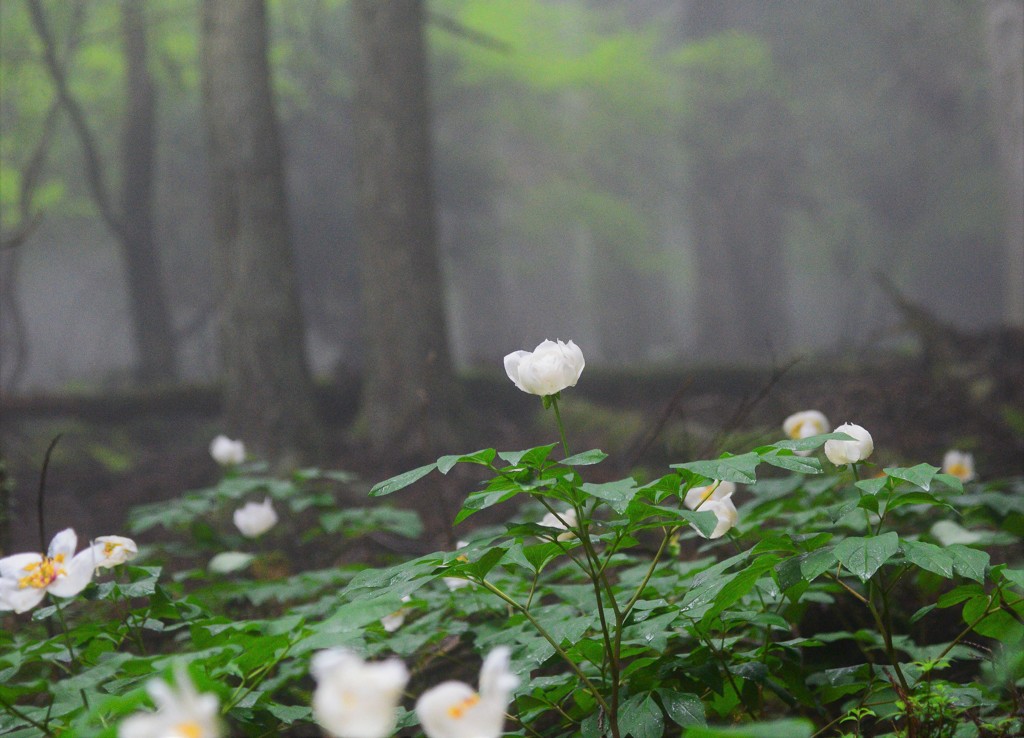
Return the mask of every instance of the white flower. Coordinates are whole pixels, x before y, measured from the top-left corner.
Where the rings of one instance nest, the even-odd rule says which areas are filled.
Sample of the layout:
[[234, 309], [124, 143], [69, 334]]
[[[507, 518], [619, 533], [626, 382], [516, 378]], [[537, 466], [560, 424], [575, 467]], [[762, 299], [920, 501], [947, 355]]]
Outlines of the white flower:
[[444, 682], [423, 693], [416, 703], [415, 711], [422, 727], [428, 738], [497, 738], [503, 734], [506, 708], [519, 679], [509, 671], [510, 650], [506, 647], [496, 647], [486, 658], [481, 669], [479, 681], [479, 692], [475, 692], [469, 685], [458, 681]]
[[245, 459], [245, 448], [244, 443], [240, 440], [233, 440], [223, 435], [219, 435], [210, 443], [210, 454], [215, 461], [222, 466], [234, 466], [243, 463]]
[[[783, 432], [791, 439], [796, 440], [827, 433], [830, 425], [825, 415], [818, 410], [808, 410], [795, 413], [787, 417], [783, 423]], [[810, 451], [795, 451], [796, 455], [805, 456], [810, 455]]]
[[315, 653], [311, 665], [311, 672], [317, 681], [312, 702], [314, 716], [318, 723], [332, 734], [341, 738], [385, 738], [394, 732], [397, 718], [396, 708], [409, 677], [406, 667], [400, 660], [393, 658], [379, 663], [366, 663], [352, 652], [341, 647]]
[[175, 667], [175, 687], [161, 679], [150, 680], [147, 684], [147, 689], [157, 708], [156, 713], [140, 713], [125, 719], [118, 728], [118, 738], [216, 738], [222, 735], [221, 725], [218, 718], [219, 702], [215, 695], [198, 692], [184, 667], [180, 664]]
[[712, 485], [692, 488], [685, 494], [684, 503], [686, 507], [692, 510], [700, 509], [702, 511], [711, 509], [707, 503], [712, 501], [716, 502], [729, 499], [736, 490], [735, 484], [728, 481], [715, 481]]
[[[691, 510], [698, 510], [702, 512], [714, 512], [718, 521], [715, 528], [709, 538], [714, 539], [720, 538], [738, 522], [738, 512], [730, 499], [736, 489], [735, 483], [727, 481], [715, 481], [713, 484], [689, 489], [684, 498], [684, 505]], [[702, 537], [706, 537], [696, 526], [691, 525]]]
[[26, 612], [36, 606], [47, 593], [61, 597], [71, 597], [83, 590], [91, 580], [95, 566], [93, 548], [87, 548], [75, 555], [77, 536], [69, 527], [55, 535], [50, 544], [46, 555], [35, 553], [17, 554], [0, 559], [0, 611]]
[[854, 439], [849, 441], [835, 440], [827, 440], [824, 446], [825, 455], [833, 464], [840, 466], [855, 463], [866, 459], [873, 451], [873, 441], [869, 432], [861, 426], [847, 423], [836, 428], [834, 432], [847, 434]]
[[[409, 608], [401, 607], [398, 610], [382, 617], [380, 621], [386, 632], [395, 632], [403, 625]], [[407, 603], [412, 599], [408, 594], [401, 598], [401, 601]]]
[[273, 508], [271, 500], [268, 496], [263, 503], [249, 502], [242, 507], [234, 511], [233, 518], [235, 524], [244, 537], [255, 538], [272, 528], [278, 521], [278, 516]]
[[541, 526], [567, 531], [557, 535], [557, 541], [563, 541], [571, 540], [577, 534], [570, 529], [577, 527], [577, 518], [576, 511], [572, 508], [567, 508], [557, 516], [553, 513], [549, 512], [541, 519], [540, 524]]
[[942, 471], [958, 478], [963, 482], [967, 482], [972, 480], [976, 477], [973, 454], [956, 450], [948, 450], [944, 456], [942, 467]]
[[[738, 512], [731, 500], [727, 498], [720, 500], [709, 500], [700, 507], [700, 511], [707, 511], [714, 512], [717, 518], [717, 523], [709, 538], [716, 539], [725, 535], [738, 521]], [[704, 535], [699, 530], [697, 532], [702, 536]], [[696, 527], [691, 525], [697, 531]]]
[[542, 396], [553, 395], [568, 387], [575, 386], [585, 366], [584, 358], [580, 349], [571, 341], [564, 343], [560, 340], [556, 342], [545, 340], [532, 352], [522, 350], [511, 353], [504, 357], [504, 365], [508, 376], [521, 391]]
[[138, 552], [136, 543], [130, 538], [112, 535], [98, 537], [91, 543], [96, 567], [111, 568], [125, 563], [134, 558]]

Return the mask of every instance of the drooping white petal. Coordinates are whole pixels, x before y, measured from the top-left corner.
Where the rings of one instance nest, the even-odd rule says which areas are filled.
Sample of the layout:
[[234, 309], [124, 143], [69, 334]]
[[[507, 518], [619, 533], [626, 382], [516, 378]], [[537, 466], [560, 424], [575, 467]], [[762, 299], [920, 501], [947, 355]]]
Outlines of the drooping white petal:
[[7, 611], [13, 611], [20, 614], [32, 609], [41, 602], [47, 591], [42, 588], [28, 587], [22, 588], [17, 586], [15, 580], [3, 579], [0, 583], [0, 610]]
[[696, 526], [691, 523], [692, 527], [703, 537], [714, 539], [724, 536], [738, 521], [738, 512], [729, 497], [718, 500], [709, 499], [698, 508], [701, 512], [712, 512], [716, 514], [717, 524], [710, 536], [705, 536]]

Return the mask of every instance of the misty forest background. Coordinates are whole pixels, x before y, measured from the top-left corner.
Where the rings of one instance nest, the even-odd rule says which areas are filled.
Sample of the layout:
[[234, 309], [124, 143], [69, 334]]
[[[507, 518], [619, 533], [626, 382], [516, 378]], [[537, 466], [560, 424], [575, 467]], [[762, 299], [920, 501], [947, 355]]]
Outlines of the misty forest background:
[[[41, 455], [54, 431], [83, 435], [82, 419], [107, 421], [107, 440], [78, 441], [95, 466], [114, 473], [136, 468], [134, 433], [108, 429], [147, 408], [202, 455], [210, 432], [223, 430], [279, 464], [338, 461], [339, 446], [404, 459], [450, 451], [482, 403], [526, 402], [501, 375], [501, 356], [549, 338], [575, 341], [586, 355], [588, 375], [620, 377], [611, 393], [651, 380], [665, 402], [698, 369], [727, 380], [739, 369], [754, 368], [763, 388], [798, 356], [837, 367], [877, 366], [881, 357], [910, 357], [918, 369], [949, 368], [932, 395], [913, 397], [921, 382], [859, 388], [859, 402], [978, 406], [977, 421], [1006, 442], [999, 459], [1014, 458], [1022, 447], [1020, 326], [1024, 325], [1024, 4], [1017, 0], [783, 0], [641, 0], [367, 2], [331, 0], [11, 0], [0, 5], [0, 358], [5, 454], [26, 494], [14, 503], [26, 511]], [[838, 425], [857, 404], [829, 402], [854, 378], [825, 372], [813, 391], [793, 391], [775, 412], [821, 406]], [[136, 494], [165, 496], [198, 479], [177, 461], [178, 480], [135, 484]], [[966, 421], [932, 436], [933, 446], [985, 442]], [[361, 392], [342, 429], [329, 428], [340, 394]], [[662, 428], [649, 416], [637, 421], [635, 444]], [[187, 410], [204, 416], [199, 426], [170, 418]], [[478, 376], [506, 382], [480, 393]], [[872, 427], [877, 439], [907, 431]], [[739, 419], [731, 405], [713, 411]]]

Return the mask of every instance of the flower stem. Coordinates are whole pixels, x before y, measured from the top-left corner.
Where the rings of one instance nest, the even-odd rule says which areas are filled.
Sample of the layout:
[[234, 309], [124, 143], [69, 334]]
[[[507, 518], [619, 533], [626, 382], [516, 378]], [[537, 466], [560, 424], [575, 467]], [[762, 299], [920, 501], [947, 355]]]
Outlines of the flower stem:
[[[63, 610], [57, 597], [51, 594], [51, 598], [54, 604], [58, 620], [61, 626], [63, 632], [65, 645], [68, 652], [71, 664], [74, 665], [77, 660], [71, 640], [69, 631], [63, 614]], [[84, 688], [79, 691], [86, 710], [92, 710]]]
[[524, 616], [544, 639], [553, 647], [555, 651], [570, 667], [606, 714], [609, 712], [609, 707], [600, 692], [584, 673], [579, 666], [550, 634], [534, 617], [531, 613], [510, 596], [493, 584], [485, 579], [480, 579], [479, 583], [486, 589], [498, 597]]
[[560, 412], [557, 395], [550, 395], [550, 404], [554, 412], [557, 426], [559, 431], [563, 450], [565, 457], [569, 457], [570, 455], [569, 449], [562, 419]]

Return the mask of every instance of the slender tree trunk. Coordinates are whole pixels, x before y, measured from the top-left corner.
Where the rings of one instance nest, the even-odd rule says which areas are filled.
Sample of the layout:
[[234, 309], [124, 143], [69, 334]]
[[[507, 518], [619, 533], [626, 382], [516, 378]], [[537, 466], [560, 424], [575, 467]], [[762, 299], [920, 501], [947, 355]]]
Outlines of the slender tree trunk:
[[355, 0], [352, 4], [357, 55], [354, 121], [356, 132], [356, 210], [361, 258], [365, 337], [363, 421], [374, 448], [411, 455], [430, 455], [448, 442], [456, 395], [448, 342], [444, 300], [435, 230], [426, 57], [423, 34], [424, 9], [421, 0]]
[[992, 75], [992, 94], [996, 129], [1001, 159], [1004, 170], [1006, 196], [1006, 259], [1004, 272], [1004, 320], [1008, 325], [1024, 326], [1024, 0], [988, 0], [988, 44]]
[[176, 375], [175, 342], [162, 280], [160, 255], [154, 240], [153, 215], [153, 197], [155, 162], [156, 99], [153, 83], [147, 64], [147, 43], [143, 0], [122, 0], [122, 33], [126, 67], [125, 72], [126, 106], [122, 144], [123, 157], [122, 190], [122, 244], [126, 266], [129, 300], [135, 324], [134, 334], [138, 353], [137, 379], [144, 382], [173, 380]]
[[317, 450], [319, 435], [313, 404], [312, 384], [305, 355], [303, 324], [288, 229], [281, 145], [273, 105], [267, 54], [266, 10], [263, 0], [204, 0], [202, 7], [202, 91], [212, 167], [216, 256], [224, 293], [221, 337], [225, 392], [225, 431], [244, 439], [253, 450], [281, 466], [303, 460]]
[[[152, 189], [154, 156], [155, 96], [146, 64], [145, 26], [141, 2], [125, 0], [122, 5], [122, 34], [126, 65], [126, 90], [128, 102], [122, 142], [124, 149], [123, 212], [119, 212], [109, 193], [99, 149], [82, 107], [70, 88], [56, 42], [40, 0], [25, 0], [33, 26], [42, 43], [43, 60], [54, 86], [57, 99], [66, 114], [83, 151], [83, 167], [91, 198], [102, 221], [117, 240], [123, 255], [131, 310], [132, 332], [137, 354], [135, 375], [142, 381], [165, 381], [175, 378], [175, 341], [161, 280], [159, 253], [152, 240]], [[77, 29], [85, 6], [77, 2], [73, 7], [75, 18], [72, 26]], [[70, 43], [67, 57], [75, 44]]]

